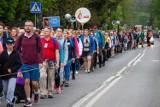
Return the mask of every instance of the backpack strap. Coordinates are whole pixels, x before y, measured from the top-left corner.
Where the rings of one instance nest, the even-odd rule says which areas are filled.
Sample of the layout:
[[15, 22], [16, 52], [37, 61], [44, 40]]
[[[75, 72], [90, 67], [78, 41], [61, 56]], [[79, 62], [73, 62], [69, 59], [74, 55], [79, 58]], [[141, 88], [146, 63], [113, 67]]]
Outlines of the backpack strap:
[[53, 45], [56, 46], [56, 38], [52, 38]]
[[20, 46], [23, 39], [24, 35], [24, 34], [24, 33], [20, 35]]
[[63, 45], [63, 49], [64, 51], [66, 39], [64, 39]]
[[39, 35], [35, 34], [34, 33], [37, 45], [37, 50], [38, 48], [38, 36]]

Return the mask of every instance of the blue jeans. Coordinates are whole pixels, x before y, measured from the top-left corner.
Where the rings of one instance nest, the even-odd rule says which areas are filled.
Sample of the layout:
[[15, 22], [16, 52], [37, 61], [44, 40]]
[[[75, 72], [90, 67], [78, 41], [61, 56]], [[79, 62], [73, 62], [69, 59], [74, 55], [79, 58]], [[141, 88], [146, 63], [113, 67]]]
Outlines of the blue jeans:
[[76, 68], [75, 66], [77, 72], [79, 69], [80, 64], [79, 59], [76, 59], [75, 62], [76, 64]]
[[70, 75], [70, 71], [72, 60], [70, 59], [67, 63], [65, 67], [64, 68], [64, 77], [66, 81], [69, 81]]
[[3, 86], [1, 78], [0, 80], [0, 97], [1, 97], [3, 90]]

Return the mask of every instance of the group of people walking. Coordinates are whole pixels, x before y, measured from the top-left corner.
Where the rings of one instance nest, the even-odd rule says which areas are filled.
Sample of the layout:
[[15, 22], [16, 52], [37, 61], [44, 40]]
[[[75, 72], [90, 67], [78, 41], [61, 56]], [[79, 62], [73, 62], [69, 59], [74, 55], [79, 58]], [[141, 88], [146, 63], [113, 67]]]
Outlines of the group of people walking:
[[[110, 31], [104, 31], [98, 30], [98, 26], [93, 26], [92, 30], [85, 29], [83, 30], [66, 29], [58, 28], [56, 30], [46, 27], [41, 30], [34, 30], [34, 25], [31, 20], [27, 20], [24, 25], [24, 29], [18, 29], [15, 27], [8, 31], [4, 31], [4, 24], [0, 22], [0, 85], [0, 98], [5, 94], [7, 102], [7, 107], [13, 107], [16, 100], [18, 103], [21, 99], [25, 99], [24, 107], [32, 107], [32, 95], [34, 95], [34, 103], [38, 103], [39, 99], [53, 98], [54, 91], [55, 89], [57, 94], [61, 93], [63, 87], [69, 87], [70, 75], [73, 80], [75, 80], [80, 68], [84, 68], [85, 73], [89, 73], [97, 68], [97, 63], [99, 66], [99, 68], [103, 67], [108, 59], [108, 58], [113, 57], [119, 53], [122, 53], [122, 50], [133, 49], [137, 47], [139, 42], [137, 38], [141, 37], [141, 44], [143, 48], [144, 39], [145, 35], [143, 31], [138, 34], [135, 30], [122, 32]], [[24, 98], [20, 97], [25, 93]], [[21, 87], [20, 91], [15, 91], [19, 89]], [[18, 94], [22, 91], [23, 90], [22, 94]], [[20, 81], [20, 85], [18, 85]], [[146, 34], [149, 35], [149, 33]]]

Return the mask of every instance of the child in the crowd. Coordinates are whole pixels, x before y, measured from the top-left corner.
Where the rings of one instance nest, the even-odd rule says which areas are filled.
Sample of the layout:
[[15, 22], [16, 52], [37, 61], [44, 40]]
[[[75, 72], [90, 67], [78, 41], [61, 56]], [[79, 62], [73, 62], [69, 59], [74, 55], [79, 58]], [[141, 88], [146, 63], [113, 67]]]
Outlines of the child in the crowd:
[[7, 102], [7, 107], [13, 107], [14, 105], [15, 100], [16, 100], [14, 96], [14, 94], [16, 83], [17, 72], [18, 70], [21, 66], [22, 65], [20, 56], [16, 50], [14, 50], [14, 40], [11, 38], [7, 38], [6, 41], [6, 45], [7, 49], [2, 52], [0, 56], [0, 73], [3, 85], [4, 94], [5, 94]]

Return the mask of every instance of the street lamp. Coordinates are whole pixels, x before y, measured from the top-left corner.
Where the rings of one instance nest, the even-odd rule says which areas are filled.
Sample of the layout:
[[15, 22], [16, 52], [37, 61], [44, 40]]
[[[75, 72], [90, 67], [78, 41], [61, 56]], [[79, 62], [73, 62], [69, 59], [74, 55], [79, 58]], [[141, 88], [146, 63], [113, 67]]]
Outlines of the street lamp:
[[66, 15], [65, 13], [66, 24], [67, 30], [68, 28], [68, 22], [70, 21], [71, 17], [71, 16], [68, 12]]
[[118, 26], [117, 34], [119, 34], [119, 29], [120, 21], [116, 21], [116, 25]]
[[[71, 16], [71, 15], [67, 13], [65, 16], [67, 29], [68, 29], [68, 22], [74, 23], [75, 22], [76, 22], [76, 17], [75, 16]], [[76, 27], [76, 23], [75, 23], [74, 28]]]

